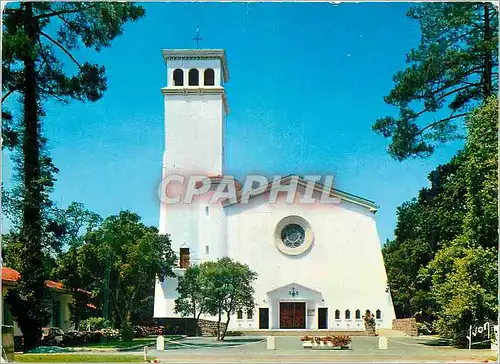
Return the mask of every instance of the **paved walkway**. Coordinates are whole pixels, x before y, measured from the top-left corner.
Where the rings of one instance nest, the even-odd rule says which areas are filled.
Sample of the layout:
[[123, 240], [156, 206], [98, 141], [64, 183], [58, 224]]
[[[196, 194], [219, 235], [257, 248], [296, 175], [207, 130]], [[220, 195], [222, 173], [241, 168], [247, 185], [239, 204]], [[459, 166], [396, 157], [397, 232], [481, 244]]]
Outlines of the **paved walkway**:
[[[487, 360], [496, 361], [496, 352], [489, 350], [475, 350], [471, 351], [449, 347], [430, 346], [432, 338], [393, 337], [388, 339], [388, 350], [378, 350], [378, 337], [352, 337], [352, 350], [321, 350], [303, 349], [299, 337], [287, 337], [275, 337], [276, 350], [267, 350], [265, 341], [244, 344], [240, 346], [224, 347], [208, 347], [194, 348], [186, 346], [161, 352], [150, 350], [150, 357], [157, 357], [162, 362], [211, 362], [218, 363], [267, 362], [271, 363], [282, 362], [299, 362], [303, 364], [309, 362], [437, 362], [483, 362]], [[182, 342], [186, 344], [207, 343], [214, 342], [212, 338], [188, 338]], [[239, 338], [231, 338], [231, 343], [235, 343]]]

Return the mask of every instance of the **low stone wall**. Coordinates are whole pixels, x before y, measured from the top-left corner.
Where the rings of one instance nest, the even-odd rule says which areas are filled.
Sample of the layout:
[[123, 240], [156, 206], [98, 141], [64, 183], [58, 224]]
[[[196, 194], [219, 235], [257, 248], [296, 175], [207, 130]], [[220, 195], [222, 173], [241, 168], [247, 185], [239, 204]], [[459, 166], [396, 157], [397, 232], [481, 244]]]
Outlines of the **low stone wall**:
[[[166, 327], [166, 333], [169, 335], [175, 335], [200, 336], [216, 336], [217, 325], [216, 321], [201, 319], [198, 320], [198, 325], [196, 325], [196, 319], [187, 317], [185, 318], [160, 318], [155, 320], [158, 324]], [[221, 322], [221, 330], [225, 329], [226, 326], [225, 323]]]
[[[217, 322], [215, 321], [206, 320], [202, 319], [198, 319], [198, 327], [199, 331], [198, 332], [203, 336], [216, 336], [217, 328]], [[220, 328], [221, 326], [221, 331], [225, 330], [226, 326], [226, 324], [222, 322], [221, 321]]]
[[13, 361], [15, 348], [14, 341], [14, 330], [13, 326], [6, 326], [2, 325], [2, 346], [4, 350], [8, 360], [11, 362]]
[[408, 335], [411, 336], [418, 336], [418, 328], [417, 323], [415, 318], [406, 318], [404, 319], [394, 319], [392, 322], [392, 329], [404, 332]]
[[192, 318], [160, 318], [156, 320], [157, 324], [166, 327], [166, 335], [179, 335], [196, 336], [197, 330], [196, 321]]

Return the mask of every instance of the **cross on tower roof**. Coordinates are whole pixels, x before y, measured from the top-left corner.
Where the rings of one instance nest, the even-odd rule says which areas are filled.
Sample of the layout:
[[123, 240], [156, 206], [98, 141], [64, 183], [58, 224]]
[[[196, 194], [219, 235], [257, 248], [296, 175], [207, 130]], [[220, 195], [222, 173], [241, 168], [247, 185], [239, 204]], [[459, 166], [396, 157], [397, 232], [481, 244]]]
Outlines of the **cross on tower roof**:
[[196, 40], [196, 47], [198, 50], [199, 46], [199, 41], [203, 39], [199, 35], [199, 26], [197, 26], [196, 35], [196, 37], [191, 38], [194, 40]]

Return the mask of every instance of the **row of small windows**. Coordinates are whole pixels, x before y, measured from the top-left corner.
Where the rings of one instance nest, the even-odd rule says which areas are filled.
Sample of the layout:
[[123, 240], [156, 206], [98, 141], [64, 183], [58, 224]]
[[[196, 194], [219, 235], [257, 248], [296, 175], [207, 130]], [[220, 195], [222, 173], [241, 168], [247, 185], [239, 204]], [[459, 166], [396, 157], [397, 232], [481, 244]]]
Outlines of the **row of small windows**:
[[[346, 309], [344, 319], [348, 320], [351, 319], [351, 311]], [[243, 312], [244, 311], [241, 310], [237, 311], [237, 319], [242, 321], [243, 317]], [[355, 311], [355, 319], [362, 319], [361, 312], [359, 309]], [[337, 309], [335, 312], [335, 319], [340, 321], [341, 317], [341, 312]], [[381, 310], [377, 309], [375, 314], [375, 318], [377, 319], [381, 319]], [[253, 319], [253, 311], [249, 310], [247, 312], [247, 319]], [[367, 310], [365, 314], [369, 315], [371, 314], [370, 310]]]
[[[346, 310], [345, 312], [344, 319], [348, 320], [351, 319], [351, 312], [350, 310]], [[358, 308], [355, 312], [355, 319], [361, 319], [361, 312]], [[335, 319], [339, 320], [340, 318], [341, 320], [341, 314], [339, 310], [337, 309], [335, 312]], [[381, 319], [381, 310], [377, 309], [375, 314], [375, 318], [377, 319]], [[371, 313], [370, 310], [367, 310], [365, 314], [368, 315], [372, 314]]]
[[[238, 320], [242, 320], [243, 318], [243, 312], [244, 311], [241, 310], [237, 311], [237, 318]], [[253, 319], [253, 311], [251, 310], [249, 310], [245, 313], [247, 313], [247, 319], [249, 320]]]
[[[204, 70], [203, 75], [203, 85], [208, 86], [214, 86], [215, 82], [215, 73], [213, 69], [209, 68]], [[200, 82], [200, 77], [198, 69], [190, 69], [188, 72], [188, 86], [199, 86]], [[174, 86], [184, 86], [184, 71], [181, 69], [176, 69], [173, 74]]]

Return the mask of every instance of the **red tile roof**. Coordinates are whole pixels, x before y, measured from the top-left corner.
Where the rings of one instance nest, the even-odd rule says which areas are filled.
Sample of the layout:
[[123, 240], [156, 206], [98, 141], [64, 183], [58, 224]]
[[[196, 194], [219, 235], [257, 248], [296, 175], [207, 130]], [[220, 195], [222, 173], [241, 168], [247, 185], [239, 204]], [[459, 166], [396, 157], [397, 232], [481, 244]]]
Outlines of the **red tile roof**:
[[59, 290], [63, 290], [64, 288], [63, 284], [60, 282], [58, 282], [50, 280], [46, 280], [45, 283], [46, 287], [49, 288], [53, 288]]
[[20, 278], [20, 273], [13, 269], [5, 267], [2, 267], [2, 281], [18, 281]]
[[[224, 175], [214, 175], [212, 176], [208, 176], [208, 177], [211, 181], [214, 184], [218, 183], [222, 181], [226, 178]], [[237, 191], [241, 190], [242, 185], [241, 184], [240, 182], [235, 179], [231, 175], [230, 179], [227, 180], [226, 183], [230, 181], [232, 178], [234, 181], [235, 187]], [[201, 181], [197, 181], [195, 185], [196, 188], [200, 188], [202, 186], [202, 182]]]
[[[15, 282], [19, 280], [21, 276], [19, 272], [13, 269], [6, 267], [2, 267], [2, 273], [1, 275], [2, 281], [8, 281]], [[45, 283], [46, 287], [58, 290], [64, 290], [64, 286], [62, 282], [53, 281], [48, 279]], [[81, 289], [77, 289], [77, 291], [90, 295], [91, 295], [91, 292]]]

